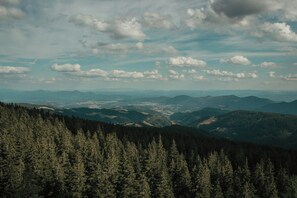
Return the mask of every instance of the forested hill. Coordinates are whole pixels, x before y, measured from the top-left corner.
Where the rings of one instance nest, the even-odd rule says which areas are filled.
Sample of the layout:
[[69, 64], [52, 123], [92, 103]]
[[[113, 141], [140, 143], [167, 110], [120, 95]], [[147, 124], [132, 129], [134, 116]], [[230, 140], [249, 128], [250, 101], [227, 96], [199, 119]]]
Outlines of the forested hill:
[[229, 197], [297, 197], [297, 152], [293, 151], [214, 139], [201, 135], [198, 129], [180, 127], [152, 128], [140, 128], [126, 127], [73, 118], [59, 116], [38, 110], [0, 103], [0, 197], [35, 197], [39, 196], [50, 197]]

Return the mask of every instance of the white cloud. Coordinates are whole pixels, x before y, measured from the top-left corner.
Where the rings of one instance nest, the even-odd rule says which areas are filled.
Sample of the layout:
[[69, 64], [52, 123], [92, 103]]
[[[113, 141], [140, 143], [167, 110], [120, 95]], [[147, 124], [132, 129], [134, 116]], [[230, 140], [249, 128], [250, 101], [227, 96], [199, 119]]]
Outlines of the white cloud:
[[20, 9], [12, 7], [11, 8], [9, 7], [1, 6], [0, 4], [0, 19], [11, 18], [20, 18], [24, 15], [22, 11]]
[[205, 70], [203, 71], [210, 75], [215, 76], [226, 78], [238, 79], [249, 78], [257, 78], [258, 76], [256, 72], [252, 72], [246, 73], [242, 72], [238, 73], [234, 73], [229, 71], [219, 70], [220, 69], [216, 69], [212, 70]]
[[181, 57], [174, 57], [170, 58], [168, 62], [170, 64], [168, 65], [179, 67], [205, 67], [207, 64], [203, 60], [195, 59], [191, 57], [183, 57], [179, 56]]
[[143, 49], [144, 45], [142, 42], [137, 42], [139, 43], [135, 43], [137, 44], [135, 45], [137, 49]]
[[1, 0], [0, 3], [0, 20], [3, 19], [13, 18], [15, 19], [22, 18], [24, 15], [23, 11], [16, 6], [20, 3], [19, 2], [18, 0]]
[[294, 65], [292, 66], [297, 66], [297, 62], [292, 64]]
[[114, 19], [113, 21], [109, 21], [99, 20], [91, 16], [87, 15], [81, 15], [81, 14], [70, 18], [70, 22], [71, 22], [78, 26], [88, 27], [88, 28], [101, 32], [106, 33], [111, 37], [117, 39], [121, 39], [128, 38], [133, 39], [139, 41], [143, 41], [146, 35], [143, 33], [141, 24], [139, 22], [136, 18], [118, 19]]
[[146, 35], [142, 32], [142, 28], [141, 25], [136, 18], [130, 18], [132, 19], [120, 20], [116, 20], [115, 23], [110, 30], [110, 31], [115, 38], [129, 38], [134, 39], [140, 41], [144, 40], [145, 36]]
[[101, 32], [104, 32], [108, 30], [109, 24], [107, 22], [96, 19], [91, 16], [87, 15], [82, 15], [80, 14], [76, 16], [71, 18], [70, 21], [71, 22], [75, 24], [75, 25], [87, 27]]
[[270, 40], [282, 42], [297, 42], [297, 34], [294, 32], [292, 31], [291, 26], [285, 23], [269, 23], [267, 22], [260, 26], [258, 31], [254, 32], [253, 35], [254, 36], [257, 38], [265, 40]]
[[74, 74], [82, 77], [91, 77], [89, 78], [96, 77], [106, 77], [108, 76], [108, 72], [100, 69], [89, 69], [91, 70], [83, 71], [79, 71], [76, 73]]
[[297, 74], [290, 74], [286, 76], [281, 76], [282, 79], [289, 81], [297, 81]]
[[8, 66], [0, 66], [0, 74], [22, 74], [26, 73], [30, 71], [30, 69], [26, 67], [22, 67]]
[[143, 72], [145, 77], [148, 79], [152, 79], [161, 80], [163, 79], [162, 75], [160, 74], [158, 70], [153, 70], [151, 71], [147, 71]]
[[177, 53], [177, 50], [172, 46], [168, 46], [170, 47], [164, 47], [163, 50], [165, 53], [173, 53], [171, 54]]
[[163, 80], [163, 76], [160, 74], [158, 70], [146, 71], [142, 72], [138, 71], [134, 71], [114, 70], [108, 71], [97, 68], [93, 69], [85, 70], [81, 70], [79, 64], [67, 64], [61, 65], [55, 64], [51, 66], [51, 67], [53, 71], [61, 72], [65, 72], [70, 75], [75, 76], [87, 78], [102, 78], [106, 80], [113, 79], [146, 79]]
[[253, 79], [258, 78], [258, 74], [255, 72], [250, 72], [249, 74], [248, 72], [246, 76], [249, 78], [255, 78]]
[[273, 78], [277, 77], [275, 75], [275, 72], [274, 71], [270, 71], [269, 73], [268, 71], [269, 77]]
[[150, 13], [146, 12], [143, 17], [142, 22], [142, 23], [145, 27], [161, 29], [172, 29], [174, 26], [172, 19], [170, 15], [164, 15], [157, 13]]
[[168, 75], [169, 79], [174, 80], [179, 80], [184, 78], [184, 74], [178, 74], [180, 73], [174, 70], [169, 70], [168, 72], [169, 74]]
[[155, 61], [155, 67], [159, 69], [161, 68], [161, 62], [159, 61]]
[[205, 77], [202, 75], [194, 75], [193, 78], [195, 80], [200, 80], [198, 81], [202, 80], [205, 80]]
[[220, 62], [223, 63], [229, 63], [237, 65], [248, 65], [252, 63], [247, 59], [249, 58], [242, 56], [238, 55], [227, 59], [221, 59]]
[[138, 72], [134, 71], [133, 72], [129, 72], [121, 70], [113, 70], [110, 72], [109, 73], [108, 77], [113, 78], [131, 78], [135, 79], [140, 78], [144, 78], [144, 74], [142, 72]]
[[183, 73], [192, 74], [196, 74], [198, 72], [194, 69], [190, 69], [188, 70], [183, 70]]
[[53, 71], [64, 72], [76, 72], [80, 71], [80, 65], [78, 64], [63, 64], [61, 65], [57, 64], [53, 64], [51, 67], [51, 68]]
[[167, 47], [160, 46], [146, 45], [142, 42], [138, 42], [135, 44], [128, 44], [116, 43], [112, 44], [104, 43], [99, 43], [95, 45], [91, 46], [87, 46], [84, 42], [84, 47], [89, 48], [91, 48], [91, 52], [96, 55], [116, 54], [120, 54], [139, 53], [147, 54], [162, 53], [173, 54], [177, 52], [175, 48], [171, 46]]
[[61, 79], [58, 79], [54, 77], [50, 78], [47, 78], [49, 79], [43, 78], [39, 78], [39, 80], [38, 78], [39, 82], [47, 84], [52, 84], [58, 82], [56, 81], [61, 81]]
[[193, 29], [195, 28], [199, 28], [203, 27], [203, 25], [219, 24], [223, 24], [227, 23], [227, 20], [224, 20], [224, 17], [221, 17], [221, 18], [209, 8], [200, 8], [194, 9], [191, 8], [187, 9], [187, 15], [188, 17], [185, 22], [187, 26]]
[[297, 21], [297, 14], [296, 9], [297, 5], [297, 1], [287, 0], [282, 0], [284, 1], [278, 1], [278, 3], [282, 5], [280, 5], [281, 11], [281, 18], [283, 18], [285, 20]]
[[277, 64], [273, 62], [261, 62], [263, 63], [259, 64], [260, 67], [267, 68], [272, 68], [277, 67]]

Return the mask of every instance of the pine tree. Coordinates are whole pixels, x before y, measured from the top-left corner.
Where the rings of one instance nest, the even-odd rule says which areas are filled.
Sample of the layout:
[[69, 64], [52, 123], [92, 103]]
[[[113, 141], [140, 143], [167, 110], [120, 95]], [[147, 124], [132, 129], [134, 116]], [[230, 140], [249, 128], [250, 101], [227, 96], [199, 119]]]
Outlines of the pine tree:
[[243, 168], [239, 167], [238, 168], [235, 172], [234, 175], [234, 191], [235, 197], [245, 197], [243, 198], [255, 197], [255, 190], [253, 185], [251, 181], [251, 174], [249, 168], [247, 159], [246, 158], [245, 164]]
[[180, 197], [181, 196], [186, 197], [190, 195], [191, 183], [191, 179], [189, 170], [187, 164], [186, 160], [185, 160], [183, 155], [178, 152], [175, 141], [173, 139], [172, 145], [170, 151], [169, 159], [170, 161], [169, 168], [169, 172], [171, 176], [173, 190], [176, 197]]
[[76, 153], [69, 157], [71, 158], [66, 162], [65, 173], [66, 171], [65, 184], [67, 192], [67, 196], [76, 197], [81, 197], [85, 188], [84, 184], [85, 184], [84, 164], [83, 163], [82, 158], [79, 152]]
[[193, 195], [197, 198], [206, 198], [210, 197], [211, 188], [211, 184], [210, 171], [207, 164], [205, 163], [203, 164], [198, 164], [198, 166], [195, 166], [192, 172], [193, 174], [193, 187], [192, 192], [193, 190]]
[[136, 197], [141, 198], [150, 198], [151, 196], [151, 192], [147, 177], [146, 178], [145, 174], [140, 174], [138, 180], [137, 180], [138, 182], [136, 194]]
[[276, 184], [275, 179], [274, 173], [274, 169], [273, 165], [269, 159], [266, 163], [265, 176], [266, 179], [265, 184], [265, 193], [264, 195], [268, 197], [268, 196], [272, 198], [277, 197], [278, 197], [278, 193]]
[[221, 198], [225, 197], [223, 195], [222, 189], [220, 185], [220, 183], [218, 180], [213, 186], [212, 188], [211, 195], [212, 198]]
[[137, 195], [137, 190], [136, 175], [132, 162], [131, 162], [128, 157], [130, 155], [124, 151], [123, 151], [121, 159], [119, 171], [118, 188], [118, 197], [128, 198], [131, 197], [136, 197]]

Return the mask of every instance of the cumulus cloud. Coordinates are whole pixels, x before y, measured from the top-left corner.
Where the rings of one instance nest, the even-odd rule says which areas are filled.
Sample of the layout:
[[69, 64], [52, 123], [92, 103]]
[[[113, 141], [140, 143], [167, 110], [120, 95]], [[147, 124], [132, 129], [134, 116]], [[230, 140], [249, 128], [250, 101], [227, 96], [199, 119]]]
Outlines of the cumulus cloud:
[[[215, 1], [210, 1], [209, 5], [205, 7], [195, 8], [187, 8], [187, 14], [186, 25], [191, 28], [218, 28], [218, 27], [222, 28], [226, 25], [232, 25], [232, 27], [242, 27], [250, 25], [252, 18], [248, 16], [247, 11], [241, 10], [243, 7], [241, 6], [235, 10], [230, 7], [235, 7], [239, 5], [233, 5], [233, 0], [227, 0], [225, 3], [225, 0], [217, 0]], [[241, 1], [248, 4], [248, 2], [246, 1]], [[236, 1], [238, 2], [238, 0], [234, 0]], [[228, 9], [231, 8], [231, 10]]]
[[163, 79], [163, 77], [159, 72], [158, 70], [153, 70], [151, 71], [147, 71], [143, 72], [145, 77], [148, 79], [152, 79], [159, 80]]
[[60, 64], [62, 65], [57, 64], [53, 64], [51, 67], [51, 68], [53, 71], [64, 72], [76, 72], [80, 71], [80, 65], [78, 64]]
[[112, 78], [131, 78], [135, 79], [140, 78], [144, 78], [144, 74], [141, 72], [137, 72], [135, 71], [131, 72], [120, 70], [113, 70], [109, 73], [109, 77]]
[[167, 53], [173, 53], [171, 54], [177, 53], [177, 49], [176, 49], [172, 46], [167, 46], [169, 47], [165, 47], [164, 46], [163, 51]]
[[19, 8], [16, 6], [20, 3], [19, 2], [18, 0], [0, 0], [0, 20], [3, 19], [13, 18], [14, 19], [22, 18], [24, 15], [23, 11]]
[[26, 67], [22, 67], [10, 66], [0, 66], [0, 74], [22, 74], [26, 73], [30, 71], [30, 69]]
[[192, 74], [196, 74], [198, 72], [194, 69], [189, 69], [187, 70], [183, 70], [183, 73]]
[[61, 72], [65, 72], [70, 75], [75, 76], [87, 78], [102, 78], [107, 80], [110, 79], [149, 79], [162, 80], [163, 76], [160, 74], [158, 70], [146, 71], [142, 72], [138, 71], [134, 71], [114, 70], [108, 71], [97, 68], [86, 70], [81, 70], [79, 64], [65, 64], [61, 65], [55, 64], [50, 67], [54, 71]]
[[139, 41], [143, 41], [146, 35], [144, 34], [142, 30], [142, 26], [136, 18], [118, 19], [114, 19], [113, 21], [109, 21], [99, 20], [91, 16], [87, 15], [80, 15], [82, 14], [75, 16], [71, 17], [70, 22], [74, 23], [75, 25], [80, 26], [86, 27], [92, 29], [96, 31], [102, 32], [107, 34], [111, 37], [115, 39], [121, 39], [128, 38], [133, 39]]
[[172, 29], [174, 26], [172, 19], [170, 15], [164, 15], [157, 13], [152, 13], [146, 12], [148, 13], [145, 13], [142, 20], [142, 24], [146, 27], [152, 28], [163, 29]]
[[297, 34], [291, 29], [290, 25], [289, 25], [285, 23], [271, 23], [267, 22], [258, 28], [258, 31], [254, 32], [255, 33], [251, 34], [257, 38], [265, 40], [270, 40], [282, 42], [297, 42]]
[[194, 75], [192, 78], [195, 80], [200, 80], [198, 81], [205, 80], [205, 77], [202, 75]]
[[230, 77], [237, 78], [245, 78], [245, 74], [243, 73], [235, 73], [227, 71], [216, 69], [212, 70], [205, 70], [206, 73], [214, 76]]
[[181, 57], [174, 57], [170, 58], [168, 62], [170, 64], [168, 65], [179, 67], [205, 67], [207, 65], [205, 61], [197, 59], [195, 59], [191, 57], [185, 57], [179, 56]]
[[205, 70], [203, 71], [210, 75], [215, 76], [231, 79], [235, 79], [236, 80], [246, 78], [257, 78], [258, 76], [256, 72], [252, 72], [246, 73], [242, 72], [238, 73], [234, 73], [229, 71], [219, 70], [220, 69], [216, 69], [212, 70]]
[[267, 68], [272, 68], [277, 67], [277, 64], [273, 62], [261, 62], [263, 63], [259, 64], [260, 67]]
[[145, 79], [162, 80], [163, 78], [163, 77], [159, 72], [158, 70], [146, 71], [142, 72], [138, 71], [133, 71], [115, 70], [110, 70], [112, 71], [108, 71], [106, 77], [110, 79]]
[[275, 75], [275, 72], [274, 71], [270, 71], [269, 73], [268, 71], [269, 77], [273, 78], [277, 77]]
[[269, 5], [267, 1], [263, 0], [262, 1], [254, 0], [216, 0], [212, 1], [211, 6], [214, 11], [219, 14], [223, 14], [231, 18], [241, 18], [246, 16], [260, 13], [266, 10], [267, 10]]
[[220, 16], [211, 9], [209, 8], [198, 8], [194, 9], [190, 8], [188, 9], [187, 10], [187, 17], [188, 17], [185, 22], [187, 26], [193, 29], [196, 28], [200, 28], [204, 27], [215, 26], [218, 24], [222, 25], [227, 24], [231, 21], [226, 17], [224, 16]]
[[283, 0], [285, 1], [278, 1], [278, 3], [282, 5], [280, 6], [281, 10], [281, 16], [284, 20], [288, 20], [295, 21], [297, 20], [297, 14], [296, 9], [297, 5], [297, 1], [287, 0]]
[[238, 55], [227, 59], [221, 59], [220, 62], [223, 63], [229, 63], [237, 65], [247, 65], [251, 64], [251, 63], [248, 58], [243, 56]]
[[135, 45], [137, 49], [143, 49], [144, 45], [142, 42], [137, 42], [139, 43], [135, 43], [137, 44]]
[[258, 74], [255, 72], [250, 72], [245, 75], [249, 78], [255, 78], [253, 79], [258, 78]]
[[174, 70], [169, 70], [168, 73], [168, 78], [172, 80], [179, 80], [184, 78], [184, 74], [180, 74], [180, 73]]
[[185, 78], [189, 77], [190, 78], [193, 80], [199, 80], [197, 81], [205, 80], [205, 78], [203, 75], [197, 74], [199, 73], [195, 70], [197, 69], [185, 69], [181, 71], [183, 72], [181, 73], [183, 73]]
[[297, 74], [289, 74], [286, 76], [281, 76], [282, 79], [289, 81], [297, 81]]
[[[202, 7], [194, 8], [187, 8], [187, 18], [185, 21], [188, 27], [193, 28], [212, 28], [218, 30], [224, 30], [227, 25], [228, 30], [231, 28], [236, 31], [244, 32], [244, 33], [248, 32], [261, 38], [265, 39], [267, 33], [272, 34], [271, 37], [278, 41], [289, 40], [284, 38], [288, 36], [274, 36], [278, 33], [271, 33], [271, 31], [276, 31], [280, 28], [286, 31], [291, 31], [287, 24], [283, 25], [279, 25], [276, 23], [273, 25], [269, 25], [272, 23], [267, 23], [258, 27], [258, 26], [260, 19], [274, 18], [280, 21], [297, 21], [297, 16], [295, 7], [297, 6], [297, 1], [287, 0], [280, 1], [274, 0], [260, 0], [262, 1], [254, 0], [211, 0], [208, 5]], [[259, 27], [257, 31], [254, 30]], [[283, 27], [276, 27], [281, 26]]]
[[82, 77], [90, 78], [101, 77], [106, 77], [108, 76], [108, 72], [100, 69], [89, 69], [91, 70], [83, 71], [78, 71], [77, 73], [73, 73], [76, 75]]

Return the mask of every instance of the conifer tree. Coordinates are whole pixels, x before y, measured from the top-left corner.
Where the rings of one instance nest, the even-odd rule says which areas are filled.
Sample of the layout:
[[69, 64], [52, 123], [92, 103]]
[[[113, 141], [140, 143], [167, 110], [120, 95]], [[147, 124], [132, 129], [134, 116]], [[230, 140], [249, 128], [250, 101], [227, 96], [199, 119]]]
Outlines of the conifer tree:
[[206, 198], [210, 197], [211, 189], [211, 184], [210, 171], [207, 164], [205, 163], [203, 164], [198, 164], [198, 166], [195, 166], [192, 172], [193, 174], [193, 195], [197, 198]]

